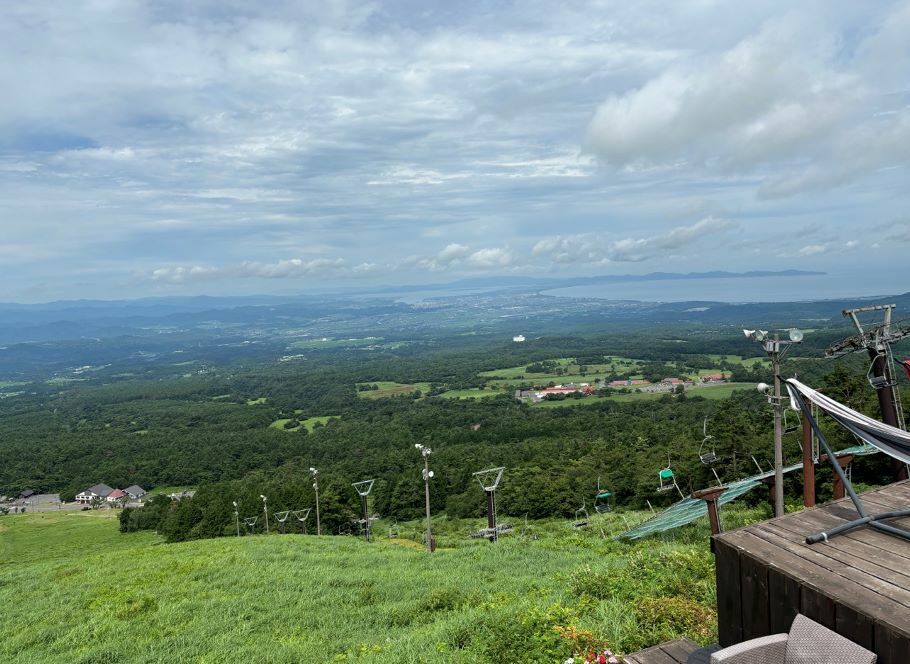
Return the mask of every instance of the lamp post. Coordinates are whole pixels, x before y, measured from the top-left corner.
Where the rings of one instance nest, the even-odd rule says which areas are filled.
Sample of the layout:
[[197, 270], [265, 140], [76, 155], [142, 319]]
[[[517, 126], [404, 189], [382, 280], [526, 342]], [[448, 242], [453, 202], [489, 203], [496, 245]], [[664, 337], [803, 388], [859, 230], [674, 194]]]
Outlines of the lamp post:
[[235, 519], [236, 529], [237, 536], [240, 537], [239, 518], [239, 512], [238, 505], [237, 501], [233, 501]]
[[428, 463], [429, 455], [433, 452], [430, 448], [420, 444], [415, 444], [415, 448], [421, 452], [424, 462], [423, 476], [425, 485], [426, 528], [427, 546], [427, 552], [432, 553], [434, 549], [432, 539], [431, 519], [430, 496], [429, 481], [433, 476], [433, 472], [429, 470]]
[[319, 504], [318, 470], [313, 467], [309, 468], [313, 478], [313, 487], [315, 491], [316, 503], [316, 514], [317, 532], [317, 536], [321, 535], [320, 511]]
[[[803, 332], [795, 328], [788, 330], [789, 340], [782, 341], [779, 334], [770, 335], [768, 331], [762, 330], [743, 330], [746, 337], [761, 343], [764, 349], [771, 359], [773, 378], [773, 388], [772, 395], [767, 398], [773, 407], [774, 437], [774, 492], [775, 516], [779, 517], [784, 515], [783, 473], [782, 430], [782, 409], [780, 367], [780, 361], [792, 345], [801, 342], [803, 338]], [[758, 386], [759, 391], [766, 394], [772, 389], [763, 383]]]
[[259, 495], [263, 502], [263, 507], [265, 519], [265, 530], [268, 535], [269, 532], [269, 523], [267, 505], [267, 498], [263, 495]]

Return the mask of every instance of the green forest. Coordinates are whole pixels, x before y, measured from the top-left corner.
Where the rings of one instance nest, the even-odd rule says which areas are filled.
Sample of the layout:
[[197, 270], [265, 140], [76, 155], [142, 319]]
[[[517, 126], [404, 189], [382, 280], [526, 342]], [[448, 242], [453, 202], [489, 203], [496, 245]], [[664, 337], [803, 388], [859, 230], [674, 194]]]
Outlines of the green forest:
[[[545, 338], [527, 348], [483, 340], [361, 356], [329, 349], [297, 364], [254, 363], [248, 366], [213, 366], [203, 374], [147, 378], [102, 376], [76, 384], [33, 383], [19, 397], [1, 401], [0, 434], [4, 463], [0, 469], [0, 494], [14, 494], [24, 489], [60, 492], [65, 501], [92, 484], [197, 487], [196, 497], [164, 510], [160, 504], [125, 513], [123, 529], [155, 528], [174, 541], [233, 533], [233, 500], [244, 514], [257, 512], [263, 493], [274, 510], [311, 508], [316, 500], [308, 468], [319, 468], [322, 516], [328, 532], [342, 532], [360, 510], [352, 482], [375, 478], [370, 508], [386, 519], [408, 520], [422, 514], [421, 461], [413, 446], [416, 442], [433, 447], [432, 510], [456, 518], [477, 517], [484, 510], [483, 495], [471, 473], [492, 466], [506, 466], [498, 507], [503, 514], [533, 519], [570, 516], [584, 504], [590, 505], [598, 485], [613, 491], [617, 505], [633, 508], [667, 505], [674, 496], [655, 492], [658, 470], [670, 464], [684, 493], [710, 485], [712, 470], [698, 460], [705, 427], [720, 460], [713, 468], [727, 481], [771, 466], [771, 411], [764, 397], [750, 386], [771, 379], [768, 367], [743, 338], [721, 333], [691, 335], [681, 342], [661, 331], [637, 334]], [[515, 400], [509, 388], [482, 399], [443, 397], [447, 390], [477, 388], [507, 372], [504, 367], [527, 367], [530, 384], [535, 370], [551, 371], [568, 361], [578, 366], [614, 365], [606, 380], [635, 371], [656, 378], [715, 369], [727, 371], [745, 389], [734, 389], [726, 399], [704, 398], [697, 389], [679, 393], [564, 400], [544, 408]], [[826, 338], [820, 335], [784, 363], [783, 374], [795, 375], [853, 406], [875, 415], [878, 403], [864, 376], [861, 358], [821, 360], [817, 348]], [[432, 389], [375, 398], [358, 398], [361, 384], [423, 383]], [[785, 457], [793, 460], [800, 454], [797, 432], [785, 438]], [[856, 472], [875, 477], [885, 462], [870, 458]], [[852, 444], [841, 431], [829, 432], [837, 445]], [[616, 357], [634, 358], [635, 368], [614, 364]]]

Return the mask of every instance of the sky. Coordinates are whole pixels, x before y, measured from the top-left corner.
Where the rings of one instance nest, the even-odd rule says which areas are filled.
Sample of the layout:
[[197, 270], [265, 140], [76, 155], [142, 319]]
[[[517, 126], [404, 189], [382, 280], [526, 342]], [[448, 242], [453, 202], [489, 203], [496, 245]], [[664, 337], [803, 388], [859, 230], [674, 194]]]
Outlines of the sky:
[[467, 277], [633, 274], [668, 271], [807, 269], [895, 285], [894, 292], [907, 289], [910, 220], [910, 2], [716, 2], [712, 1], [474, 2], [322, 0], [254, 3], [236, 0], [52, 0], [0, 5], [0, 244], [0, 302], [195, 294], [293, 293], [315, 288], [446, 282]]

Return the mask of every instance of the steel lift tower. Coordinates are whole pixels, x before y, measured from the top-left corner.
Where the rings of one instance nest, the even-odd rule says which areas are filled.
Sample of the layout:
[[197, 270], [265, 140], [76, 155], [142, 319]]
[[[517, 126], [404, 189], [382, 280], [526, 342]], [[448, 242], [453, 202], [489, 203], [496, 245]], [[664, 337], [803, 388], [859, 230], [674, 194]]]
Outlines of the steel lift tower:
[[[899, 390], [895, 389], [897, 383], [891, 345], [910, 335], [910, 324], [903, 321], [894, 322], [891, 317], [896, 304], [883, 304], [842, 310], [843, 316], [850, 318], [858, 333], [832, 345], [825, 352], [826, 357], [838, 357], [865, 349], [871, 361], [867, 376], [870, 385], [876, 390], [884, 423], [906, 430]], [[858, 315], [882, 311], [882, 322], [866, 323], [865, 328]], [[896, 462], [895, 470], [900, 479], [907, 479], [907, 467], [903, 464]]]

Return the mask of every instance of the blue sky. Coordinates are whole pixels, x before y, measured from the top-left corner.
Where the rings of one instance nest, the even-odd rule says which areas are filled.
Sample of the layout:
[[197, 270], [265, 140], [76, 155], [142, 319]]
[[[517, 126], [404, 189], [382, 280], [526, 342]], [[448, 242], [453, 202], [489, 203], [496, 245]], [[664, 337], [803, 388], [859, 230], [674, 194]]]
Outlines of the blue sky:
[[797, 268], [880, 276], [905, 291], [910, 233], [910, 2], [464, 2], [295, 2], [167, 1], [62, 0], [37, 3], [5, 3], [0, 10], [0, 63], [5, 99], [0, 108], [0, 262], [5, 268], [0, 301], [206, 293], [283, 293], [330, 286], [436, 282], [483, 275], [570, 275]]

